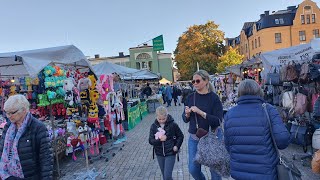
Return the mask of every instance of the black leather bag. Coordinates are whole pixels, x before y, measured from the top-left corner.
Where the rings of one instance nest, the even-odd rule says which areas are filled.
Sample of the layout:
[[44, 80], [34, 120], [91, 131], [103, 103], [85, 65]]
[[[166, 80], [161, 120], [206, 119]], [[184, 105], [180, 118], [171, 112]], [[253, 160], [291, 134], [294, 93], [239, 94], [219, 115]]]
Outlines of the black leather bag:
[[266, 107], [266, 103], [263, 103], [262, 106], [265, 112], [269, 125], [270, 132], [274, 147], [275, 147], [279, 160], [279, 165], [278, 163], [277, 168], [278, 180], [299, 180], [303, 179], [301, 177], [302, 175], [298, 168], [290, 161], [280, 154], [279, 150], [276, 143], [273, 133], [272, 127], [268, 112]]

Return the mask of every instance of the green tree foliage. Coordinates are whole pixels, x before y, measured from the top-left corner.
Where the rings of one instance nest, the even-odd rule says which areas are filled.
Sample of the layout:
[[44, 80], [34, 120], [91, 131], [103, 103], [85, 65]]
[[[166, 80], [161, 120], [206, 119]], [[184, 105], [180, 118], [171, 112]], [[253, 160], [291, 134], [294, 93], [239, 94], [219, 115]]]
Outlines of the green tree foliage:
[[241, 63], [244, 56], [239, 54], [238, 50], [231, 47], [230, 47], [224, 55], [219, 58], [220, 62], [218, 63], [217, 72], [224, 72], [226, 67], [239, 64]]
[[223, 43], [224, 37], [224, 32], [218, 29], [219, 26], [212, 21], [208, 21], [205, 25], [194, 25], [188, 28], [189, 29], [179, 37], [177, 46], [174, 53], [177, 64], [178, 69], [181, 76], [181, 80], [190, 80], [193, 74], [197, 69], [197, 62], [199, 63], [199, 67], [209, 72], [209, 74], [213, 74], [217, 72], [217, 66], [219, 62], [219, 58], [224, 52], [224, 47]]

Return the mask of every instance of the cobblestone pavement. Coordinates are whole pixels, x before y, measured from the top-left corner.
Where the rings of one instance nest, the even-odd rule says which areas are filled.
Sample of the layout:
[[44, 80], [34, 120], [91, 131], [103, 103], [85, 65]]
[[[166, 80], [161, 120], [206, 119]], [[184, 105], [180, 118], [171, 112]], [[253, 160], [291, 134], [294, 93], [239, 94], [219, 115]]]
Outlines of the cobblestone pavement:
[[[135, 180], [144, 180], [151, 179], [160, 180], [162, 179], [160, 170], [156, 159], [152, 159], [152, 147], [148, 142], [149, 129], [155, 118], [155, 113], [150, 113], [132, 130], [126, 133], [128, 139], [121, 151], [117, 151], [120, 149], [114, 148], [111, 152], [107, 153], [109, 160], [107, 163], [104, 158], [95, 158], [92, 164], [89, 165], [89, 169], [94, 169], [97, 175], [96, 179]], [[169, 108], [169, 112], [174, 118], [184, 133], [185, 137], [181, 150], [180, 157], [180, 162], [176, 161], [173, 173], [173, 179], [182, 180], [194, 179], [188, 173], [187, 149], [188, 131], [188, 124], [184, 123], [181, 118], [181, 113], [183, 109], [183, 106], [174, 106]], [[61, 167], [63, 176], [61, 179], [76, 179], [73, 173], [86, 172], [85, 159], [80, 157], [76, 162], [72, 162], [68, 156], [68, 160], [62, 163]], [[310, 166], [310, 161], [306, 161], [308, 166], [302, 166], [303, 163], [298, 158], [295, 162], [303, 173], [303, 179], [309, 180], [320, 179], [320, 176], [312, 173]], [[291, 159], [293, 154], [303, 152], [299, 146], [293, 145], [281, 152]], [[210, 173], [208, 168], [203, 168], [203, 171], [207, 179], [210, 179]], [[116, 153], [114, 157], [111, 155], [114, 151]]]

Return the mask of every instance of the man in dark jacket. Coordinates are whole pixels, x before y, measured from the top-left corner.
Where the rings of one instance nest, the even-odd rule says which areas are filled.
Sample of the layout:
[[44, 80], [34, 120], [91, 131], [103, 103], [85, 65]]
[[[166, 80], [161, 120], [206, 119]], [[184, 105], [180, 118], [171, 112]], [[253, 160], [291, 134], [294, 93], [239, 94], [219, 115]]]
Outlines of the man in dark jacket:
[[151, 97], [152, 91], [152, 90], [149, 85], [148, 82], [146, 86], [143, 90], [143, 95], [144, 93], [147, 97], [147, 99], [150, 95]]
[[9, 120], [4, 129], [3, 134], [0, 140], [0, 175], [1, 179], [44, 179], [48, 180], [53, 179], [53, 155], [50, 140], [46, 126], [41, 122], [33, 117], [29, 111], [29, 101], [22, 95], [13, 95], [15, 96], [10, 96], [4, 105], [4, 109]]
[[160, 168], [164, 179], [172, 179], [172, 171], [174, 166], [175, 160], [175, 156], [178, 152], [182, 144], [184, 136], [181, 130], [178, 125], [174, 121], [171, 115], [169, 115], [166, 108], [161, 106], [156, 109], [157, 120], [151, 125], [150, 130], [149, 139], [149, 143], [154, 146], [154, 150], [157, 157]]

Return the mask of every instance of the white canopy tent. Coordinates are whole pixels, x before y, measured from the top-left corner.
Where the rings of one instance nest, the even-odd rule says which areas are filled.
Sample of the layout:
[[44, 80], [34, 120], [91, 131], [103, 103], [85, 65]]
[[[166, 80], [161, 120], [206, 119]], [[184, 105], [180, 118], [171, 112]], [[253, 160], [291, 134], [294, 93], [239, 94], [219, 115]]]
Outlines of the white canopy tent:
[[78, 48], [73, 45], [66, 45], [68, 46], [63, 46], [48, 48], [32, 50], [15, 52], [5, 53], [0, 53], [0, 76], [29, 76], [34, 77], [46, 66], [52, 63], [63, 64], [67, 64], [77, 66], [82, 66], [87, 67], [93, 70], [89, 62], [84, 55]]
[[97, 74], [95, 75], [109, 74], [116, 73], [120, 75], [124, 80], [132, 80], [130, 79], [139, 80], [144, 79], [148, 80], [155, 79], [159, 79], [159, 76], [156, 74], [147, 70], [139, 70], [115, 64], [108, 62], [104, 62], [93, 66], [94, 72]]
[[280, 65], [284, 65], [289, 63], [290, 62], [294, 61], [296, 63], [300, 63], [310, 61], [315, 53], [320, 51], [319, 50], [320, 43], [319, 39], [315, 39], [310, 42], [311, 43], [305, 44], [303, 44], [299, 45], [272, 51], [263, 53], [260, 55], [263, 64], [264, 70], [261, 75], [264, 80], [267, 74], [267, 73], [272, 71], [271, 68], [275, 67], [279, 67]]

